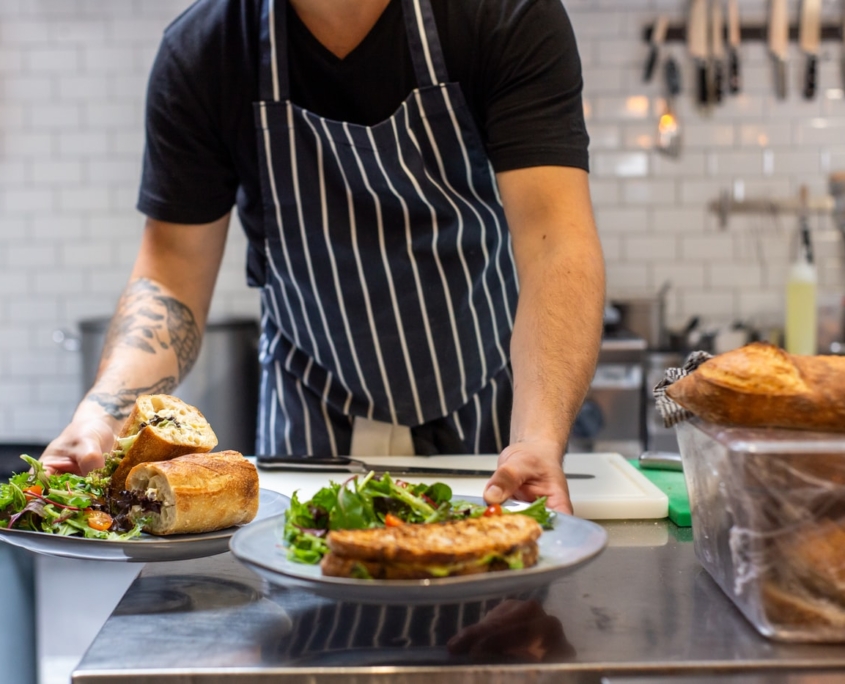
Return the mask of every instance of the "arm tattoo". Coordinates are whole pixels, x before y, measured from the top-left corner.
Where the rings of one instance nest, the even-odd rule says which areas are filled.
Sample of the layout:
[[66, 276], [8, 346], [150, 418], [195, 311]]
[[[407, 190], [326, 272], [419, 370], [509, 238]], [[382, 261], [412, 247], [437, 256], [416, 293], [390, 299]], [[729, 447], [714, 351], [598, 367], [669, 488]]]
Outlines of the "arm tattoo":
[[176, 378], [171, 376], [162, 379], [150, 387], [145, 387], [120, 390], [112, 394], [104, 392], [92, 392], [87, 396], [87, 400], [97, 403], [104, 408], [107, 413], [117, 419], [127, 419], [138, 396], [146, 394], [154, 394], [169, 393], [173, 391], [177, 385]]
[[175, 355], [178, 368], [178, 376], [162, 378], [150, 387], [120, 390], [116, 393], [96, 392], [89, 395], [88, 399], [101, 405], [116, 418], [125, 417], [139, 394], [166, 393], [173, 390], [185, 378], [197, 359], [201, 343], [201, 334], [191, 310], [184, 304], [173, 297], [162, 294], [161, 288], [149, 279], [141, 278], [130, 283], [122, 295], [106, 337], [99, 368], [98, 378], [103, 376], [116, 349], [120, 347], [129, 347], [151, 355], [172, 350]]

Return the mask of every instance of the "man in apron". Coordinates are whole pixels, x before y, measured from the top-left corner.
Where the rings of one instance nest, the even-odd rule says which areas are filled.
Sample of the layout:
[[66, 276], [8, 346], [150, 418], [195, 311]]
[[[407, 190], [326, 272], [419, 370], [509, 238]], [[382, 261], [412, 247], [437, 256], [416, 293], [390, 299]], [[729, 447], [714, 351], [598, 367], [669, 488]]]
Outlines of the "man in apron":
[[566, 14], [557, 0], [200, 0], [167, 29], [150, 81], [147, 108], [147, 148], [139, 208], [149, 217], [139, 255], [113, 321], [96, 382], [67, 428], [42, 457], [50, 469], [85, 471], [97, 465], [138, 394], [172, 391], [196, 360], [234, 201], [248, 238], [247, 281], [261, 290], [261, 392], [256, 453], [290, 455], [500, 453], [499, 467], [484, 492], [489, 503], [548, 495], [550, 507], [572, 512], [561, 463], [572, 421], [588, 389], [598, 354], [604, 289], [602, 256], [590, 209], [579, 59]]

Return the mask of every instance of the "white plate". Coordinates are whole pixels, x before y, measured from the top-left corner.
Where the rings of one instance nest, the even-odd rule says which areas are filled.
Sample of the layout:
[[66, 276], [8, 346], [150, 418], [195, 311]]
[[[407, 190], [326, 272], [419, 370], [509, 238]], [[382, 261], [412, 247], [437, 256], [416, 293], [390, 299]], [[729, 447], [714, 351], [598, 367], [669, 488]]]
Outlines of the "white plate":
[[[127, 541], [113, 541], [71, 536], [63, 536], [33, 531], [0, 528], [0, 540], [36, 553], [61, 557], [88, 560], [142, 562], [177, 561], [214, 555], [226, 552], [231, 537], [239, 530], [248, 526], [237, 526], [209, 533], [161, 537], [145, 534]], [[270, 518], [284, 512], [289, 504], [286, 496], [261, 488], [258, 512], [253, 522]]]
[[[303, 588], [321, 596], [338, 600], [384, 604], [428, 604], [463, 601], [524, 592], [549, 584], [597, 555], [607, 544], [607, 532], [597, 524], [579, 518], [558, 514], [554, 521], [554, 529], [544, 532], [539, 539], [539, 562], [530, 568], [424, 580], [367, 580], [323, 576], [319, 565], [300, 564], [287, 559], [287, 548], [283, 546], [284, 515], [262, 521], [238, 531], [230, 540], [230, 549], [236, 558], [273, 584]], [[461, 496], [460, 500], [483, 503], [481, 498]], [[289, 505], [289, 499], [284, 502], [285, 508]]]

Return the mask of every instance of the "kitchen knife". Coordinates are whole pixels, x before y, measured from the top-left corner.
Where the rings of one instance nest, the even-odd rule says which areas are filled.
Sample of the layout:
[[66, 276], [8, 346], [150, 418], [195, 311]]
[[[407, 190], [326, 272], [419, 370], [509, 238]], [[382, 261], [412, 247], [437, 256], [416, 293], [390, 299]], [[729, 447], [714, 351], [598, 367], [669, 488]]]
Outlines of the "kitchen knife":
[[[261, 469], [297, 472], [343, 472], [365, 474], [371, 471], [378, 473], [389, 473], [393, 475], [427, 475], [477, 477], [491, 477], [495, 471], [490, 469], [481, 469], [445, 468], [441, 467], [374, 464], [369, 464], [363, 460], [346, 457], [325, 458], [265, 455], [258, 455], [255, 463]], [[567, 479], [595, 479], [593, 474], [566, 473]]]
[[782, 100], [787, 98], [787, 59], [789, 36], [789, 24], [787, 0], [770, 0], [770, 11], [768, 37], [768, 44], [775, 66], [775, 88], [777, 97]]
[[741, 41], [741, 24], [740, 20], [738, 0], [728, 0], [728, 42], [729, 46], [728, 57], [729, 64], [728, 69], [728, 82], [729, 92], [736, 95], [741, 89], [741, 74], [739, 56], [739, 48]]
[[707, 106], [709, 99], [708, 74], [708, 59], [709, 55], [708, 42], [708, 11], [707, 0], [692, 0], [689, 13], [687, 32], [688, 48], [690, 55], [695, 59], [697, 74], [697, 101], [700, 106]]
[[816, 96], [817, 83], [818, 54], [821, 36], [821, 0], [803, 0], [801, 12], [801, 18], [799, 34], [799, 43], [802, 50], [807, 56], [803, 93], [805, 99], [812, 100]]
[[667, 16], [661, 15], [655, 23], [652, 33], [650, 43], [651, 45], [644, 72], [643, 80], [647, 83], [652, 80], [659, 55], [660, 50], [665, 41], [669, 21]]
[[712, 99], [716, 104], [721, 103], [724, 95], [725, 71], [725, 66], [724, 62], [726, 55], [724, 36], [725, 27], [722, 0], [712, 0], [711, 9], [711, 37], [712, 73]]

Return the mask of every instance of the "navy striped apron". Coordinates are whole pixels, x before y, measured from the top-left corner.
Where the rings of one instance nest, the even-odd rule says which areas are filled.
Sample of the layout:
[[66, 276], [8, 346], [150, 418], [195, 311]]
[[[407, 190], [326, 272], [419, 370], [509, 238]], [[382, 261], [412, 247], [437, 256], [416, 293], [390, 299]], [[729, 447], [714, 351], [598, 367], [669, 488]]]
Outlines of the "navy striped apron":
[[371, 127], [326, 119], [293, 104], [289, 99], [285, 1], [263, 0], [259, 103], [254, 104], [265, 220], [262, 295], [261, 382], [257, 454], [349, 454], [353, 416], [413, 427], [444, 422], [460, 439], [466, 453], [494, 453], [507, 445], [512, 386], [507, 353], [518, 295], [511, 244], [494, 174], [458, 83], [449, 83], [429, 0], [401, 0], [418, 85], [390, 119]]

